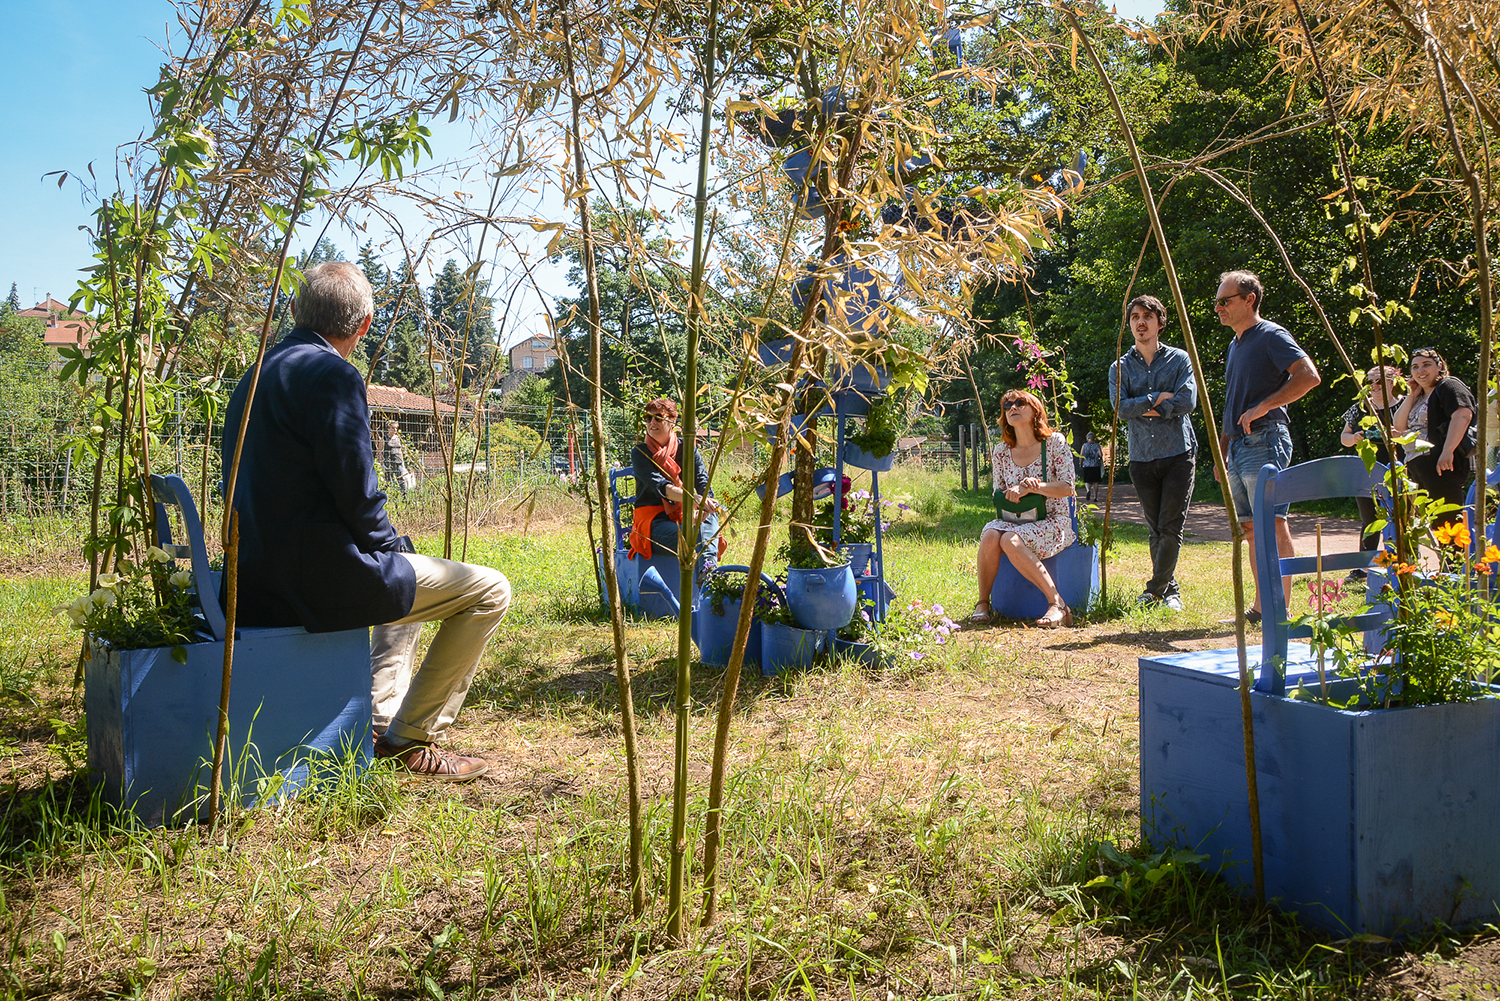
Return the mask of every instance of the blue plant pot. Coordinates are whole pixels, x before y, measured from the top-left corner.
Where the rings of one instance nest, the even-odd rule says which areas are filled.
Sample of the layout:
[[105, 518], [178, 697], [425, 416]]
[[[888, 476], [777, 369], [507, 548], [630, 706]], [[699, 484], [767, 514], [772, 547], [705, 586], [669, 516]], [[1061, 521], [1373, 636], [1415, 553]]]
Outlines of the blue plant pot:
[[833, 652], [837, 655], [852, 659], [868, 667], [877, 668], [885, 666], [887, 659], [872, 645], [862, 642], [835, 638]]
[[826, 639], [826, 633], [777, 623], [762, 623], [760, 668], [764, 676], [775, 675], [787, 670], [805, 669], [812, 664], [816, 656], [821, 650]]
[[851, 569], [854, 575], [861, 576], [866, 573], [873, 551], [873, 543], [851, 543], [842, 546], [840, 551], [848, 557]]
[[[706, 665], [723, 667], [728, 664], [743, 602], [741, 598], [724, 598], [721, 603], [722, 613], [716, 613], [708, 596], [704, 595], [694, 620], [699, 629], [698, 642], [701, 661]], [[744, 665], [758, 665], [760, 657], [762, 625], [758, 617], [753, 619], [746, 646]], [[784, 595], [778, 585], [769, 575], [761, 573], [761, 588], [770, 588], [784, 603]], [[737, 565], [721, 565], [713, 573], [736, 572], [748, 573], [748, 567]]]
[[[742, 599], [726, 599], [722, 601], [723, 613], [716, 613], [708, 602], [704, 603], [699, 615], [695, 616], [695, 622], [700, 624], [700, 660], [707, 666], [726, 667], [732, 653], [734, 639], [742, 607]], [[743, 664], [748, 665], [759, 665], [762, 624], [758, 618], [753, 618], [747, 642]]]
[[[806, 414], [793, 414], [791, 421], [792, 434], [801, 435], [807, 426], [809, 419]], [[768, 441], [773, 445], [777, 443], [779, 424], [765, 424], [764, 429]]]
[[841, 365], [836, 367], [830, 377], [830, 385], [835, 392], [851, 391], [867, 396], [885, 392], [891, 381], [891, 373], [885, 366], [877, 364], [872, 367], [856, 361], [847, 369]]
[[848, 563], [830, 568], [787, 568], [786, 598], [794, 617], [803, 628], [818, 630], [834, 630], [847, 625], [854, 615], [857, 604], [857, 590], [853, 571]]
[[877, 457], [846, 441], [843, 447], [843, 459], [845, 464], [872, 471], [883, 472], [891, 470], [895, 463], [896, 453], [894, 449], [884, 457]]

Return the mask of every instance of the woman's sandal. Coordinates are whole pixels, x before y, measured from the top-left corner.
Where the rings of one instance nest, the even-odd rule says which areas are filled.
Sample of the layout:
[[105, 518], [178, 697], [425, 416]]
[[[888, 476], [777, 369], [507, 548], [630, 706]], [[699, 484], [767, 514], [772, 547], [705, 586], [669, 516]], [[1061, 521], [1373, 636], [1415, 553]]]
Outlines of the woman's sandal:
[[1046, 614], [1035, 621], [1034, 625], [1039, 628], [1050, 629], [1060, 627], [1070, 627], [1073, 623], [1071, 612], [1067, 604], [1050, 604]]
[[982, 601], [975, 604], [974, 610], [966, 620], [966, 624], [970, 629], [989, 625], [993, 623], [994, 614], [988, 601]]

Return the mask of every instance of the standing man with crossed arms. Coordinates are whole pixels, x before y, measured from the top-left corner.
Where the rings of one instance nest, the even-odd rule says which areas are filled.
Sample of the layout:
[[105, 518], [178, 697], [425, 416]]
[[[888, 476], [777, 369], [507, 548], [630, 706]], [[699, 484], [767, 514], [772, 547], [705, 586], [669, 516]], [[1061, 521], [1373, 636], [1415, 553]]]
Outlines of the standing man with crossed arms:
[[1195, 479], [1196, 439], [1189, 414], [1196, 408], [1196, 382], [1190, 359], [1186, 351], [1161, 344], [1160, 335], [1166, 321], [1165, 307], [1157, 297], [1147, 295], [1135, 298], [1127, 306], [1127, 321], [1136, 344], [1111, 366], [1108, 375], [1110, 401], [1127, 422], [1131, 476], [1147, 522], [1153, 573], [1137, 603], [1143, 605], [1160, 604], [1175, 612], [1183, 608], [1175, 572]]
[[[1222, 273], [1214, 304], [1221, 323], [1235, 331], [1226, 359], [1226, 401], [1222, 416], [1221, 441], [1236, 511], [1252, 555], [1250, 563], [1256, 580], [1256, 600], [1245, 616], [1252, 624], [1261, 622], [1261, 587], [1254, 555], [1253, 497], [1259, 472], [1268, 462], [1283, 470], [1290, 464], [1292, 450], [1287, 407], [1322, 382], [1313, 362], [1285, 328], [1259, 315], [1265, 291], [1258, 276], [1245, 270]], [[1274, 508], [1277, 549], [1281, 558], [1295, 555], [1286, 517], [1289, 505], [1279, 504]], [[1282, 580], [1284, 590], [1289, 587], [1289, 577]]]

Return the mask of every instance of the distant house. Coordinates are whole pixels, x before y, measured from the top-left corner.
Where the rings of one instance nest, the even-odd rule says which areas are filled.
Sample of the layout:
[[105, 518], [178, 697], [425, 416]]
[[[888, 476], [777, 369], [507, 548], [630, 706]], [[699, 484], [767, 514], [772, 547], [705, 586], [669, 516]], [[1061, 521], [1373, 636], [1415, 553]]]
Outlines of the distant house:
[[57, 301], [48, 295], [44, 301], [29, 309], [17, 311], [16, 316], [41, 319], [44, 323], [43, 344], [50, 347], [78, 347], [86, 350], [95, 330], [95, 320], [82, 313], [76, 313], [65, 304]]
[[515, 345], [509, 351], [511, 371], [532, 374], [542, 374], [558, 356], [551, 337], [543, 335], [529, 337]]

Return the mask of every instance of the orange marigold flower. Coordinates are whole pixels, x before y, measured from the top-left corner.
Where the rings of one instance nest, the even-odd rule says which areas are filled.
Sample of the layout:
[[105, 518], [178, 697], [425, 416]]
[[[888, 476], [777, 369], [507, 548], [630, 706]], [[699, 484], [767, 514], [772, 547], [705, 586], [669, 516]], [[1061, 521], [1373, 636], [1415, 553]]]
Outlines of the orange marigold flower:
[[1373, 559], [1373, 564], [1377, 566], [1384, 567], [1389, 566], [1398, 561], [1395, 552], [1388, 549], [1384, 549]]
[[1395, 572], [1399, 575], [1411, 574], [1417, 571], [1418, 567], [1409, 563], [1400, 563], [1396, 568]]
[[1500, 548], [1493, 544], [1488, 544], [1480, 561], [1486, 564], [1500, 562]]
[[1487, 563], [1480, 563], [1475, 565], [1475, 570], [1480, 573], [1488, 576], [1494, 572], [1494, 568]]
[[1467, 526], [1461, 521], [1440, 526], [1434, 530], [1434, 536], [1439, 545], [1461, 547], [1467, 547], [1471, 541]]

